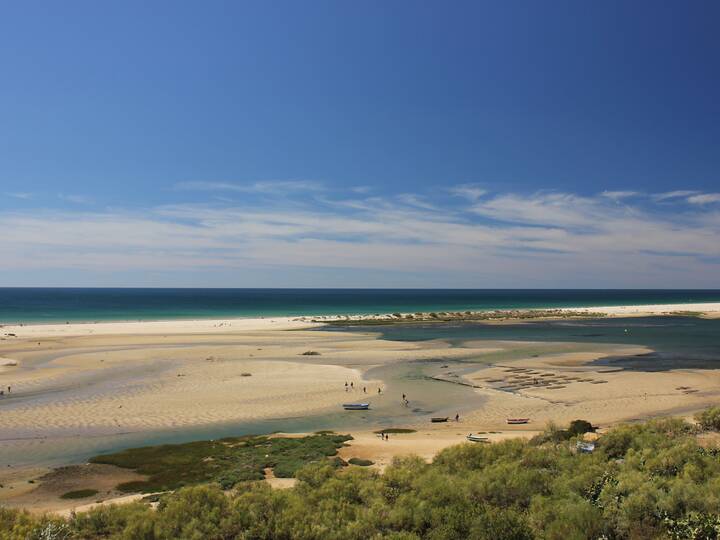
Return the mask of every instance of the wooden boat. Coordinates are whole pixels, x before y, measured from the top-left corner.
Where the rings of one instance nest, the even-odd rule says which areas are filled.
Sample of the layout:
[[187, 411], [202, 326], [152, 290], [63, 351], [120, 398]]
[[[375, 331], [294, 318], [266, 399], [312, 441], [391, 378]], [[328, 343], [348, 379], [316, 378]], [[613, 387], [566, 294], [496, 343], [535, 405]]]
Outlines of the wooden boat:
[[368, 410], [370, 405], [369, 403], [345, 403], [347, 404], [343, 404], [343, 408], [346, 410]]
[[447, 417], [432, 417], [431, 420], [432, 423], [438, 423], [447, 422], [449, 418]]
[[529, 423], [530, 419], [528, 418], [509, 418], [506, 420], [507, 424], [514, 425], [522, 424], [526, 424]]
[[470, 434], [468, 435], [467, 435], [466, 439], [471, 442], [479, 442], [484, 443], [489, 442], [489, 438], [487, 437], [482, 436], [478, 435]]

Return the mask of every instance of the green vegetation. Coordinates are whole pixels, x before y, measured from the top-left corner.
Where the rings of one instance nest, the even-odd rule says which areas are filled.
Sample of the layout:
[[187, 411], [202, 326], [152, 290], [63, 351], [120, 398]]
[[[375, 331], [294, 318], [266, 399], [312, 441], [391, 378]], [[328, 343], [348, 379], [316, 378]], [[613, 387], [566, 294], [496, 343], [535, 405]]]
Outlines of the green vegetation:
[[403, 434], [414, 433], [417, 431], [413, 429], [403, 428], [388, 428], [380, 430], [373, 432], [376, 434]]
[[[155, 510], [143, 503], [98, 508], [63, 519], [0, 508], [0, 538], [10, 540], [46, 538], [71, 540], [120, 539], [162, 540], [179, 539], [228, 540], [232, 539], [433, 540], [466, 538], [475, 540], [720, 539], [720, 450], [699, 445], [698, 427], [679, 419], [668, 418], [617, 427], [599, 437], [594, 453], [582, 454], [575, 452], [576, 435], [563, 439], [572, 430], [552, 427], [546, 435], [530, 442], [518, 439], [487, 445], [462, 444], [442, 451], [429, 465], [419, 458], [396, 459], [383, 473], [363, 467], [338, 468], [324, 458], [298, 469], [294, 489], [273, 489], [264, 482], [240, 482], [228, 493], [213, 484], [186, 487], [161, 497]], [[264, 445], [255, 439], [243, 439], [245, 446]], [[563, 431], [562, 441], [551, 434]], [[714, 438], [703, 437], [702, 444]]]
[[370, 466], [374, 464], [375, 463], [371, 460], [353, 457], [348, 460], [348, 463], [353, 465], [360, 466]]
[[95, 457], [90, 462], [113, 465], [134, 470], [149, 477], [147, 480], [126, 482], [117, 486], [119, 490], [127, 492], [148, 492], [174, 490], [180, 487], [202, 483], [216, 482], [224, 489], [229, 489], [239, 482], [253, 480], [263, 480], [265, 468], [272, 468], [276, 477], [293, 477], [298, 469], [305, 465], [336, 455], [337, 451], [350, 436], [324, 433], [301, 438], [275, 438], [264, 436], [253, 436], [138, 448]]
[[717, 431], [720, 430], [720, 407], [713, 407], [702, 412], [696, 415], [695, 419], [699, 424], [702, 429], [709, 430], [713, 430]]
[[65, 499], [80, 499], [90, 497], [97, 494], [98, 491], [94, 489], [83, 489], [67, 492], [61, 495], [60, 498]]
[[334, 326], [364, 326], [401, 324], [476, 321], [485, 321], [543, 319], [554, 319], [601, 318], [607, 316], [603, 313], [595, 313], [580, 311], [564, 311], [560, 309], [531, 309], [529, 310], [498, 310], [492, 311], [436, 312], [408, 314], [404, 316], [399, 313], [380, 315], [376, 314], [372, 317], [364, 316], [338, 318], [331, 320], [314, 320], [312, 321]]
[[575, 437], [581, 436], [589, 432], [594, 432], [595, 430], [591, 423], [584, 420], [573, 420], [567, 429], [561, 429], [552, 422], [548, 424], [544, 432], [532, 439], [534, 444], [553, 443], [559, 443], [564, 441], [568, 441]]

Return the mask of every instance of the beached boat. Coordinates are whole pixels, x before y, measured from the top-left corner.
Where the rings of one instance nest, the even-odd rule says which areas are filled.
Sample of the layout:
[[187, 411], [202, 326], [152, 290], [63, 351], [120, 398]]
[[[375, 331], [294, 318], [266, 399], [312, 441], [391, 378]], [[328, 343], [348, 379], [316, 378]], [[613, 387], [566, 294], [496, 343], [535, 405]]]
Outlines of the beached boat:
[[525, 424], [529, 423], [530, 419], [528, 418], [509, 418], [506, 420], [507, 424], [513, 425], [524, 424]]
[[471, 442], [480, 442], [482, 443], [489, 442], [489, 438], [484, 436], [470, 434], [468, 435], [467, 435], [466, 439]]
[[581, 453], [593, 453], [595, 449], [595, 444], [591, 442], [588, 442], [578, 441], [576, 447], [578, 452]]
[[438, 423], [447, 422], [449, 418], [450, 417], [432, 417], [431, 420], [432, 423]]
[[347, 404], [343, 404], [343, 408], [346, 410], [368, 410], [370, 405], [369, 403], [345, 403]]

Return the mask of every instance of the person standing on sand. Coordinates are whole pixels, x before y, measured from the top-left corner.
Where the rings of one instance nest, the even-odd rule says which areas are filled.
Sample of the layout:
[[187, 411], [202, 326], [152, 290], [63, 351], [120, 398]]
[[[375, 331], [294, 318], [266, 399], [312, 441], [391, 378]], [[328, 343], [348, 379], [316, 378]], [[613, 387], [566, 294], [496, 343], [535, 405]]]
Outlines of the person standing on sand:
[[366, 395], [367, 391], [366, 387], [363, 387], [363, 391]]
[[349, 388], [348, 382], [346, 380], [345, 385], [345, 391], [348, 392]]
[[354, 389], [354, 382], [351, 382], [350, 384], [350, 388], [353, 389]]
[[378, 388], [378, 394], [381, 394], [382, 392], [381, 388], [379, 386]]
[[456, 413], [455, 417], [455, 421], [458, 422], [459, 422], [459, 413]]

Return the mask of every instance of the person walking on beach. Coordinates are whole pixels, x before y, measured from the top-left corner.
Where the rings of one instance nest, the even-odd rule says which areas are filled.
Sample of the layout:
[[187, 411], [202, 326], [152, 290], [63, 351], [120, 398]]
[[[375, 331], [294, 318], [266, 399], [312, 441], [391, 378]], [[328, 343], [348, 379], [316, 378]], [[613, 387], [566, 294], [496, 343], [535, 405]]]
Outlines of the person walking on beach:
[[348, 392], [349, 388], [348, 382], [346, 380], [345, 385], [345, 391]]
[[351, 382], [350, 384], [350, 388], [353, 389], [354, 389], [354, 382]]
[[366, 395], [367, 391], [366, 387], [363, 387], [363, 391]]
[[459, 413], [456, 413], [455, 417], [455, 421], [458, 422], [459, 422]]

